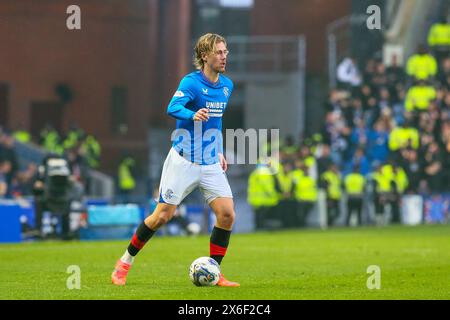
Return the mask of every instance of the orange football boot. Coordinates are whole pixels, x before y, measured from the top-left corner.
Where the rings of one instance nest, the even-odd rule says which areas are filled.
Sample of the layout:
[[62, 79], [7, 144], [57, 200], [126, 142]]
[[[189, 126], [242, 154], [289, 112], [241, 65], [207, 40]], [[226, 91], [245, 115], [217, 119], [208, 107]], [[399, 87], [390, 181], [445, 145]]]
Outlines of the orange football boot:
[[130, 264], [123, 262], [119, 259], [116, 264], [114, 270], [111, 275], [112, 283], [116, 285], [122, 286], [126, 284], [126, 277], [131, 267], [131, 264]]
[[219, 282], [218, 280], [217, 286], [226, 287], [239, 287], [240, 285], [239, 283], [230, 281], [226, 279], [225, 278], [222, 273], [220, 273]]

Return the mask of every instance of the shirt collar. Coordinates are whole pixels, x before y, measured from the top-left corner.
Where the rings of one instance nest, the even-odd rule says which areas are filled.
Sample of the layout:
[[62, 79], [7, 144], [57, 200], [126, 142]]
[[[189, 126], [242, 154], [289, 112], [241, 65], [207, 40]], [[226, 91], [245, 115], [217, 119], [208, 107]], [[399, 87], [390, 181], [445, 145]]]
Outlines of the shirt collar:
[[202, 79], [212, 86], [218, 86], [220, 83], [220, 75], [219, 73], [219, 78], [217, 82], [213, 82], [204, 74], [203, 70], [200, 70], [200, 72]]

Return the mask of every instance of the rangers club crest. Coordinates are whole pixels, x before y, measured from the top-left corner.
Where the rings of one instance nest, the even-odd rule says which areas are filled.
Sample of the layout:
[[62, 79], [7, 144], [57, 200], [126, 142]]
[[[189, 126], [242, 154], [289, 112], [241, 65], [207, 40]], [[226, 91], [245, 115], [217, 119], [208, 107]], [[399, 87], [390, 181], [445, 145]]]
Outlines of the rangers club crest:
[[165, 198], [167, 199], [171, 199], [173, 196], [173, 191], [171, 189], [167, 189], [167, 191], [165, 193]]
[[229, 94], [229, 89], [226, 87], [224, 87], [223, 91], [224, 95], [228, 98]]

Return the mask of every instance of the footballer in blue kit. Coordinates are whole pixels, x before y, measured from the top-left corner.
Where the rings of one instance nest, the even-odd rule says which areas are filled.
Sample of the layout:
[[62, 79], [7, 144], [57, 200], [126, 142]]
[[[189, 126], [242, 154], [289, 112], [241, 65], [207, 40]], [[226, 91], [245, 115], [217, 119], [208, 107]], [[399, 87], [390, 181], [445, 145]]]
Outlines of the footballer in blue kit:
[[[220, 265], [228, 247], [235, 216], [233, 197], [226, 175], [227, 162], [223, 154], [222, 117], [234, 87], [232, 81], [224, 75], [228, 53], [225, 39], [220, 35], [208, 33], [199, 38], [194, 49], [194, 64], [198, 71], [186, 75], [182, 80], [167, 108], [167, 114], [177, 119], [176, 128], [171, 137], [172, 145], [163, 166], [159, 190], [159, 202], [152, 214], [138, 227], [122, 257], [117, 261], [112, 274], [112, 284], [125, 285], [127, 275], [134, 261], [134, 258], [160, 227], [167, 223], [174, 215], [177, 207], [188, 194], [198, 187], [216, 216], [216, 223], [211, 233], [210, 242], [210, 256]], [[227, 280], [221, 272], [217, 286], [238, 287], [239, 283]]]
[[[183, 78], [167, 109], [167, 113], [177, 119], [176, 129], [173, 141], [173, 146], [176, 151], [182, 154], [188, 160], [202, 165], [211, 164], [219, 162], [219, 153], [223, 154], [222, 137], [222, 117], [233, 89], [233, 84], [231, 80], [220, 73], [217, 83], [213, 83], [202, 71], [197, 71], [187, 75]], [[197, 122], [193, 121], [195, 113], [203, 108], [208, 109], [209, 120], [205, 122]]]

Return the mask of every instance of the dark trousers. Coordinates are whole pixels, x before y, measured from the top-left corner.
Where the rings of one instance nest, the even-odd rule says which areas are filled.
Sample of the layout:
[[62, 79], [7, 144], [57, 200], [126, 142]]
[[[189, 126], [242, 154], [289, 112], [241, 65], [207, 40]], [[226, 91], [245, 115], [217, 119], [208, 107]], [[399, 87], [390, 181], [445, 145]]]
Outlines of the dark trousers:
[[255, 207], [254, 210], [254, 222], [256, 230], [260, 230], [264, 228], [265, 224], [266, 216], [267, 218], [268, 208], [266, 207]]
[[327, 199], [327, 210], [328, 226], [332, 226], [337, 218], [340, 216], [340, 209], [339, 200], [333, 199]]
[[267, 225], [266, 221], [270, 219], [276, 218], [276, 207], [271, 207], [264, 206], [260, 207], [254, 208], [254, 218], [255, 228], [258, 230], [266, 229]]
[[281, 201], [280, 201], [278, 209], [279, 211], [278, 215], [282, 223], [283, 228], [291, 228], [298, 227], [299, 223], [297, 213], [297, 201], [293, 199], [286, 199]]
[[399, 205], [400, 198], [396, 195], [394, 199], [388, 203], [391, 205], [391, 223], [400, 223], [400, 203]]
[[362, 213], [363, 199], [360, 197], [349, 197], [347, 201], [347, 210], [346, 225], [349, 226], [350, 224], [350, 219], [354, 211], [356, 211], [357, 215], [357, 224], [361, 226], [362, 217]]
[[299, 201], [297, 204], [297, 210], [298, 226], [302, 227], [306, 227], [307, 218], [310, 212], [314, 206], [314, 202], [306, 201]]
[[375, 204], [376, 214], [379, 215], [384, 215], [385, 211], [386, 205], [390, 205], [391, 207], [391, 223], [400, 223], [400, 203], [399, 205], [400, 198], [397, 194], [393, 193], [385, 193], [381, 194], [377, 194], [375, 197]]

